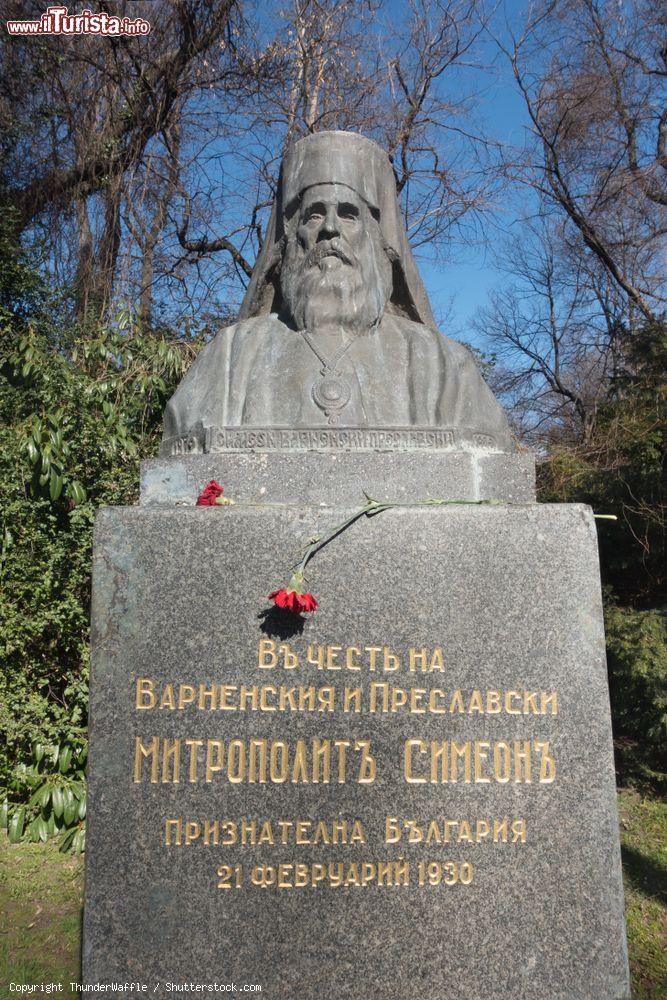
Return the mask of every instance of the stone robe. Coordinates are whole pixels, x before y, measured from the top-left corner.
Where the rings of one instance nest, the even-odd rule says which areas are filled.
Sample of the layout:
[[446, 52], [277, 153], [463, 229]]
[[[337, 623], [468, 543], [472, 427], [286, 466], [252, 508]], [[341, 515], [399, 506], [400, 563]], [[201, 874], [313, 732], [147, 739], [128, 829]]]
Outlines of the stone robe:
[[[336, 367], [351, 387], [351, 398], [338, 418], [337, 427], [410, 428], [450, 428], [456, 430], [458, 443], [481, 444], [501, 451], [514, 451], [505, 414], [484, 381], [469, 350], [425, 325], [387, 312], [376, 329], [355, 337]], [[162, 453], [202, 449], [208, 428], [321, 428], [329, 426], [326, 414], [313, 402], [312, 389], [321, 379], [322, 364], [300, 333], [281, 321], [275, 313], [243, 320], [222, 331], [201, 351], [165, 409]]]

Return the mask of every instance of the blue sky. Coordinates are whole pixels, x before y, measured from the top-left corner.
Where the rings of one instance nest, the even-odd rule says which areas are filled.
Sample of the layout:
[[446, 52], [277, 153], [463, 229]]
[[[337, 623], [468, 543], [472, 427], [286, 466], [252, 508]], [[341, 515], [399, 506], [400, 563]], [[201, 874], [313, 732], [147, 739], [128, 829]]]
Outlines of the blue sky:
[[[503, 193], [486, 220], [485, 240], [479, 240], [466, 245], [460, 242], [451, 247], [451, 259], [445, 262], [433, 261], [423, 256], [418, 261], [436, 316], [447, 333], [475, 345], [477, 340], [471, 323], [479, 308], [485, 304], [492, 289], [508, 277], [495, 266], [494, 253], [502, 237], [519, 219], [521, 210], [530, 196], [526, 189]], [[529, 123], [523, 101], [517, 90], [510, 67], [505, 57], [500, 55], [494, 42], [489, 38], [481, 47], [481, 52], [489, 67], [486, 71], [469, 70], [469, 82], [479, 94], [477, 118], [481, 132], [504, 144], [523, 147]], [[510, 0], [505, 6], [510, 16], [520, 10], [520, 3]]]

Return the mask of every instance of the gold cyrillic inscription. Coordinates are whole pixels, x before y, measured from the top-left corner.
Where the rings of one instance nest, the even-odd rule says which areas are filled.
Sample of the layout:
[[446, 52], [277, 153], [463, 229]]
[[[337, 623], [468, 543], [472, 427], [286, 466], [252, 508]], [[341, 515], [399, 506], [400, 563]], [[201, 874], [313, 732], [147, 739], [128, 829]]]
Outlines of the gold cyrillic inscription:
[[426, 741], [419, 739], [407, 739], [404, 745], [404, 778], [408, 784], [465, 783], [529, 783], [550, 784], [556, 780], [556, 766], [548, 741], [522, 740], [492, 742], [488, 741]]
[[[366, 695], [361, 687], [269, 684], [249, 685], [168, 683], [161, 685], [150, 678], [140, 678], [136, 681], [135, 704], [138, 711], [183, 710], [234, 712], [255, 711], [273, 713], [314, 712], [333, 712], [339, 708], [344, 712], [379, 714], [488, 714], [554, 716], [558, 715], [558, 692], [519, 690], [500, 691], [494, 690], [464, 692], [459, 689], [449, 692], [439, 687], [401, 687], [382, 681], [371, 681]], [[383, 647], [365, 647], [383, 655], [379, 660], [372, 659], [373, 669], [390, 670], [393, 654], [383, 651]], [[342, 662], [336, 666], [333, 660], [323, 662], [322, 670], [362, 669], [346, 667]], [[322, 656], [325, 649], [341, 650], [341, 647], [318, 647]]]
[[368, 740], [324, 739], [298, 740], [292, 744], [282, 740], [244, 739], [221, 740], [167, 739], [152, 737], [149, 743], [136, 736], [133, 781], [139, 784], [148, 775], [151, 783], [158, 783], [159, 765], [162, 761], [162, 782], [179, 784], [181, 755], [187, 760], [187, 781], [210, 783], [215, 779], [225, 780], [232, 784], [261, 783], [324, 784], [353, 782], [370, 785], [376, 780], [377, 766]]
[[404, 840], [410, 843], [438, 844], [457, 843], [477, 844], [488, 843], [526, 843], [526, 823], [524, 819], [486, 819], [466, 820], [434, 819], [418, 821], [411, 819], [400, 819], [394, 816], [387, 816], [385, 823], [385, 842], [394, 844]]
[[256, 820], [243, 817], [236, 820], [211, 820], [167, 819], [165, 823], [165, 846], [175, 846], [188, 845], [197, 841], [205, 846], [239, 846], [243, 847], [266, 846], [306, 845], [323, 846], [366, 843], [366, 836], [361, 820], [321, 820], [317, 821], [296, 819]]

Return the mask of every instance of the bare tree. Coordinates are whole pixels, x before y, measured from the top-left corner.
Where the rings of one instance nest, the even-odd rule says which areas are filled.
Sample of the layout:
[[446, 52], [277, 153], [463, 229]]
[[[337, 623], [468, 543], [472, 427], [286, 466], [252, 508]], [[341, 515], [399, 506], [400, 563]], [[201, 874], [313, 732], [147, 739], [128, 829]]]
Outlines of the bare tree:
[[398, 190], [403, 193], [406, 221], [413, 245], [437, 245], [451, 238], [459, 224], [477, 220], [491, 204], [498, 178], [489, 154], [495, 152], [495, 143], [474, 128], [475, 95], [464, 93], [460, 84], [450, 84], [448, 78], [465, 66], [479, 66], [476, 46], [487, 27], [487, 16], [483, 5], [472, 0], [438, 0], [434, 3], [423, 0], [411, 0], [407, 28], [388, 64], [391, 99], [388, 103], [389, 115], [385, 128], [386, 144], [396, 172]]
[[[62, 126], [71, 135], [77, 127], [78, 104], [92, 102], [96, 127], [87, 133], [85, 145], [79, 142], [79, 158], [72, 160], [66, 142], [50, 148], [40, 163], [31, 163], [35, 176], [8, 191], [25, 226], [49, 205], [68, 206], [74, 198], [89, 195], [106, 186], [106, 177], [120, 174], [140, 162], [149, 141], [166, 129], [185, 89], [202, 86], [197, 80], [197, 61], [223, 40], [235, 0], [175, 0], [173, 4], [149, 8], [163, 20], [155, 24], [153, 37], [160, 40], [157, 46], [147, 44], [146, 39], [114, 38], [100, 49], [98, 38], [80, 37], [65, 41], [57, 37], [36, 58], [45, 62], [32, 72], [57, 72], [40, 96], [40, 113], [52, 115], [62, 113]], [[15, 107], [21, 104], [16, 80], [10, 90]], [[58, 105], [58, 92], [66, 86], [67, 106]], [[127, 14], [128, 3], [123, 1], [116, 13]], [[26, 17], [26, 4], [13, 4]], [[55, 69], [63, 62], [66, 67], [65, 77]], [[62, 46], [67, 46], [67, 58], [63, 60]], [[12, 115], [12, 109], [5, 108], [5, 115]]]
[[[3, 151], [3, 201], [12, 205], [19, 228], [49, 227], [55, 249], [60, 238], [66, 238], [69, 219], [74, 219], [78, 245], [75, 286], [78, 314], [84, 314], [93, 304], [97, 312], [109, 306], [124, 238], [123, 211], [138, 169], [150, 162], [155, 148], [176, 124], [188, 99], [217, 84], [228, 65], [233, 46], [232, 28], [236, 14], [236, 0], [179, 0], [163, 5], [122, 3], [98, 5], [120, 15], [145, 15], [154, 28], [148, 37], [44, 36], [38, 40], [16, 38], [4, 47], [0, 75], [0, 116], [7, 138]], [[8, 15], [40, 17], [41, 5], [9, 2]]]
[[[381, 142], [393, 161], [412, 245], [443, 254], [463, 229], [470, 235], [494, 194], [495, 176], [489, 170], [491, 145], [473, 128], [474, 94], [462, 95], [460, 74], [476, 60], [476, 47], [486, 24], [483, 0], [410, 0], [400, 18], [381, 0], [292, 0], [285, 9], [241, 10], [241, 0], [179, 0], [161, 5], [121, 1], [112, 12], [146, 16], [154, 26], [148, 39], [48, 38], [38, 46], [23, 38], [5, 47], [0, 83], [0, 115], [13, 139], [4, 146], [4, 192], [27, 235], [44, 234], [58, 282], [73, 289], [78, 317], [105, 314], [119, 298], [134, 302], [147, 323], [165, 310], [173, 317], [211, 308], [233, 313], [261, 244], [283, 149], [300, 136], [325, 129], [355, 129]], [[38, 4], [10, 2], [18, 17], [41, 14]]]
[[664, 308], [664, 272], [656, 264], [665, 232], [667, 111], [664, 104], [664, 79], [667, 72], [667, 48], [661, 35], [659, 6], [640, 0], [612, 4], [606, 0], [540, 0], [529, 8], [522, 34], [503, 47], [524, 100], [534, 140], [525, 156], [509, 156], [506, 165], [509, 176], [531, 186], [545, 202], [555, 206], [567, 219], [586, 251], [593, 255], [628, 301], [630, 313], [650, 320]]
[[492, 294], [489, 305], [481, 310], [475, 324], [495, 362], [489, 380], [512, 414], [520, 436], [536, 445], [555, 435], [571, 444], [588, 441], [594, 429], [599, 404], [606, 397], [618, 363], [624, 311], [621, 296], [603, 268], [598, 265], [592, 272], [590, 257], [573, 255], [563, 235], [562, 223], [543, 219], [524, 224], [519, 234], [507, 240], [499, 255], [499, 265], [509, 274], [509, 284]]
[[132, 186], [132, 196], [127, 198], [124, 216], [124, 222], [138, 250], [140, 260], [139, 275], [139, 313], [144, 327], [150, 328], [152, 321], [152, 311], [154, 291], [154, 278], [160, 239], [167, 223], [169, 208], [179, 185], [179, 131], [176, 125], [169, 130], [167, 155], [161, 156], [157, 153], [147, 159], [141, 170], [143, 177], [141, 181], [136, 177]]

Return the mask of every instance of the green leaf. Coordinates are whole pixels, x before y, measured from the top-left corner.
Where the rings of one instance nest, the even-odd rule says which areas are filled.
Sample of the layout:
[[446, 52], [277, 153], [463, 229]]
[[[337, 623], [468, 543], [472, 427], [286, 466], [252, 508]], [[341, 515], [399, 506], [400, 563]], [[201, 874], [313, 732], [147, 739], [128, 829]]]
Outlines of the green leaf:
[[54, 501], [58, 499], [62, 492], [63, 484], [63, 480], [62, 476], [58, 475], [52, 469], [50, 480], [50, 489], [49, 491], [51, 500]]
[[85, 819], [86, 815], [87, 807], [87, 801], [84, 797], [79, 803], [78, 812], [79, 819], [81, 820]]
[[40, 763], [44, 757], [45, 751], [45, 747], [40, 742], [35, 742], [32, 747], [32, 751], [34, 760], [38, 763]]
[[59, 818], [62, 816], [64, 808], [64, 802], [63, 793], [60, 787], [55, 786], [52, 791], [51, 796], [54, 815]]
[[48, 839], [48, 827], [46, 822], [40, 815], [35, 822], [39, 833], [39, 838], [42, 842], [46, 842]]
[[75, 506], [84, 502], [86, 498], [86, 491], [78, 481], [74, 480], [69, 483], [67, 489], [67, 493], [74, 502]]
[[41, 785], [33, 794], [29, 800], [28, 803], [29, 806], [41, 806], [43, 797], [45, 793], [45, 791], [48, 796], [48, 791], [44, 785]]
[[24, 833], [25, 807], [21, 807], [12, 813], [8, 828], [8, 838], [10, 843], [13, 844], [19, 843]]
[[73, 853], [80, 853], [83, 849], [83, 832], [81, 828], [77, 828], [74, 834], [72, 841], [71, 848]]
[[59, 764], [59, 769], [62, 774], [66, 773], [69, 769], [72, 758], [72, 751], [71, 747], [66, 747], [61, 750]]
[[66, 853], [70, 850], [72, 841], [76, 833], [76, 829], [70, 829], [64, 833], [60, 840], [59, 845], [59, 851], [62, 853]]
[[0, 805], [0, 829], [7, 829], [8, 823], [8, 801], [6, 798]]

